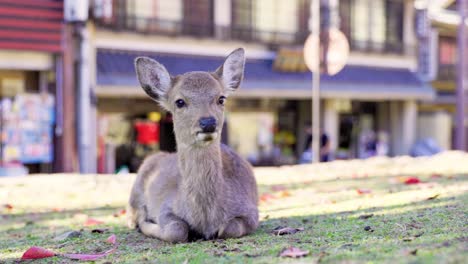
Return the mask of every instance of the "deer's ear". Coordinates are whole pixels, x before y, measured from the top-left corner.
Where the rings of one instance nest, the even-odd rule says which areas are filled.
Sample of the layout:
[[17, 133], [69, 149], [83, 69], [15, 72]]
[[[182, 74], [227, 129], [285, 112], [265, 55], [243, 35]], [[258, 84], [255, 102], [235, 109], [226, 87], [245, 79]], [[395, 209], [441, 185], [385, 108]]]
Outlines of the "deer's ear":
[[137, 77], [143, 90], [153, 99], [163, 104], [167, 100], [168, 92], [171, 87], [172, 83], [171, 76], [163, 65], [152, 59], [147, 57], [139, 57], [135, 59], [135, 66]]
[[244, 73], [245, 57], [245, 53], [243, 48], [238, 48], [228, 55], [223, 64], [217, 69], [215, 73], [220, 77], [228, 93], [236, 90], [240, 85], [242, 81]]

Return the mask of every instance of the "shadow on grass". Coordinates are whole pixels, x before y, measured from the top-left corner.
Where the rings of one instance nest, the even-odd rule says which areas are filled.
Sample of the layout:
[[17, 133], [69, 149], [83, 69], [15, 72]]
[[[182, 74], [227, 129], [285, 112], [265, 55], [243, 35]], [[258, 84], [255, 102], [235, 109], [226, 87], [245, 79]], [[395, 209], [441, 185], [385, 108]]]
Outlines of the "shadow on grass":
[[[163, 263], [181, 263], [188, 259], [190, 263], [211, 263], [234, 262], [240, 263], [257, 262], [275, 263], [284, 261], [277, 256], [282, 249], [292, 246], [311, 251], [304, 261], [309, 262], [315, 261], [336, 262], [351, 260], [359, 262], [371, 261], [402, 262], [456, 262], [465, 258], [468, 238], [466, 234], [467, 214], [466, 206], [467, 194], [420, 201], [400, 205], [384, 206], [335, 213], [288, 217], [264, 220], [254, 234], [238, 239], [207, 241], [174, 245], [146, 237], [121, 225], [102, 225], [118, 236], [119, 249], [104, 260], [112, 262], [138, 263], [157, 261]], [[0, 244], [7, 247], [1, 250], [18, 254], [33, 245], [40, 246], [60, 252], [97, 252], [105, 250], [107, 246], [101, 242], [109, 235], [84, 232], [80, 238], [69, 239], [63, 243], [54, 242], [49, 235], [28, 235], [38, 227], [27, 226], [23, 229], [12, 230], [19, 236], [10, 238], [11, 231], [0, 232]], [[41, 213], [41, 217], [50, 219], [79, 212], [93, 216], [105, 215], [116, 208], [103, 207], [85, 210], [72, 210], [64, 212]], [[276, 236], [271, 233], [276, 226], [304, 227], [304, 231], [292, 235]], [[1, 261], [8, 263], [16, 262], [18, 258], [6, 258]], [[61, 263], [75, 262], [62, 259], [56, 259]], [[24, 214], [17, 219], [22, 219], [29, 214]], [[401, 208], [405, 212], [398, 212]]]

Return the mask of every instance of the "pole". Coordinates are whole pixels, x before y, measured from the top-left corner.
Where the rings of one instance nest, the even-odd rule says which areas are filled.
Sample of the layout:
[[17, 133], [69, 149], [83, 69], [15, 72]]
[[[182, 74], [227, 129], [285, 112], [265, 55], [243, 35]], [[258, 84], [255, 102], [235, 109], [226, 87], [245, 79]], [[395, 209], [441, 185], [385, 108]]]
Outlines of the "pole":
[[97, 166], [96, 151], [96, 141], [94, 137], [95, 133], [94, 120], [92, 113], [91, 102], [90, 67], [90, 58], [89, 33], [85, 23], [77, 22], [76, 27], [79, 45], [78, 76], [78, 111], [77, 115], [78, 123], [78, 147], [80, 171], [82, 173], [96, 173]]
[[465, 93], [466, 79], [465, 81], [468, 66], [465, 60], [466, 54], [465, 56], [467, 42], [466, 21], [468, 5], [467, 0], [458, 0], [458, 9], [460, 17], [460, 23], [458, 29], [458, 47], [457, 80], [456, 123], [455, 148], [459, 150], [466, 150], [466, 124], [465, 111], [466, 111], [464, 102], [466, 97]]
[[319, 163], [320, 161], [320, 107], [320, 41], [320, 0], [313, 0], [311, 8], [312, 20], [312, 34], [317, 36], [316, 40], [315, 69], [317, 69], [313, 72], [312, 89], [312, 150], [313, 156], [312, 163]]

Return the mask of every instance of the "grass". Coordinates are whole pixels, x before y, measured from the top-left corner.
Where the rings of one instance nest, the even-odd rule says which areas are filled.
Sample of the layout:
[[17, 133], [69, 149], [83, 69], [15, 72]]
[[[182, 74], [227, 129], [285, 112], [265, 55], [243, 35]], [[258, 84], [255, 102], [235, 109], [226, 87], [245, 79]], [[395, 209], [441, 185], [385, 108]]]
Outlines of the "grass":
[[[171, 244], [148, 238], [137, 232], [126, 229], [124, 216], [118, 213], [125, 205], [134, 175], [55, 175], [0, 179], [0, 203], [12, 205], [12, 209], [2, 208], [0, 231], [0, 262], [15, 263], [26, 249], [34, 245], [64, 253], [91, 252], [101, 252], [110, 248], [104, 241], [111, 234], [117, 234], [118, 250], [96, 263], [279, 263], [287, 262], [354, 263], [463, 263], [468, 257], [468, 206], [468, 154], [449, 152], [430, 158], [413, 159], [405, 157], [393, 159], [379, 158], [363, 161], [334, 162], [328, 164], [256, 169], [260, 195], [261, 224], [259, 229], [252, 235], [237, 239], [206, 241], [182, 244]], [[293, 259], [278, 257], [281, 251], [291, 245], [310, 252], [305, 258]], [[289, 235], [275, 236], [271, 231], [278, 226], [303, 227], [304, 231]], [[53, 240], [59, 235], [70, 230], [81, 231], [82, 236], [61, 241]], [[41, 263], [70, 263], [75, 261], [55, 257], [34, 262]], [[103, 221], [99, 226], [83, 226], [88, 217]], [[411, 185], [402, 183], [408, 177], [418, 177], [423, 183]], [[96, 228], [109, 229], [104, 233], [91, 233]]]

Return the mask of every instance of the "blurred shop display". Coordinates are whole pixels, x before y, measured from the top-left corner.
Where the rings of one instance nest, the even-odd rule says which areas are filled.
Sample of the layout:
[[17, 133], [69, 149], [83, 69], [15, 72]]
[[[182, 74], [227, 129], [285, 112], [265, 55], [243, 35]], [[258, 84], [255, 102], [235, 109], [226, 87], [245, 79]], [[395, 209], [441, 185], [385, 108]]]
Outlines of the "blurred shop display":
[[434, 139], [430, 138], [426, 138], [416, 142], [411, 149], [410, 154], [410, 155], [415, 157], [424, 156], [429, 156], [434, 155], [442, 151], [443, 150], [437, 143]]
[[[129, 116], [122, 114], [107, 114], [100, 117], [99, 136], [98, 161], [98, 172], [103, 173], [123, 173], [136, 172], [145, 157], [159, 151], [175, 152], [175, 141], [172, 128], [172, 119], [170, 115], [166, 113], [163, 115], [158, 112], [151, 112], [143, 115]], [[169, 144], [174, 141], [173, 145]]]
[[24, 164], [32, 164], [51, 163], [53, 160], [53, 128], [55, 120], [54, 115], [54, 97], [48, 94], [21, 94], [14, 97], [7, 97], [0, 99], [0, 130], [1, 134], [0, 141], [0, 157], [2, 170], [0, 170], [0, 177], [4, 174], [9, 174], [8, 171], [15, 174], [21, 171], [24, 175], [25, 169], [17, 169]]

